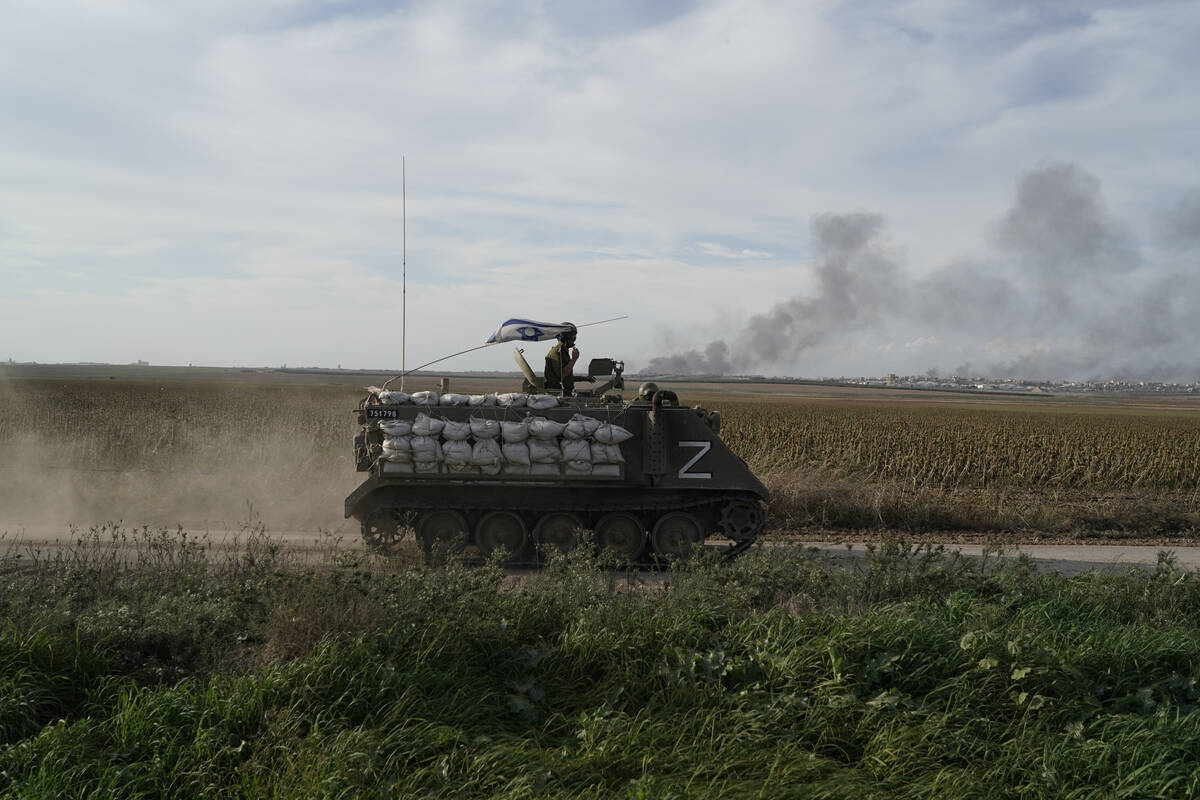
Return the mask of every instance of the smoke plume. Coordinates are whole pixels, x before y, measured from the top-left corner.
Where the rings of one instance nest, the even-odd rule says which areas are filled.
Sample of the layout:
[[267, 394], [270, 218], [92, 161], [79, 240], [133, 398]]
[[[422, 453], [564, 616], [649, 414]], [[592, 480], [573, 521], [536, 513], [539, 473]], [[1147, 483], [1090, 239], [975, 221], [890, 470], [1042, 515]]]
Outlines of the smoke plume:
[[[1035, 379], [1110, 378], [1194, 381], [1200, 377], [1200, 362], [1191, 352], [1188, 318], [1200, 297], [1200, 281], [1192, 275], [1140, 262], [1132, 235], [1105, 209], [1099, 179], [1076, 165], [1055, 163], [1020, 177], [1012, 204], [996, 221], [980, 255], [957, 260], [920, 278], [909, 274], [884, 235], [885, 219], [876, 213], [821, 214], [811, 220], [816, 284], [812, 295], [791, 298], [751, 317], [731, 339], [710, 342], [704, 349], [651, 358], [645, 374], [742, 374], [768, 369], [803, 375], [807, 363], [836, 361], [845, 350], [880, 354], [877, 360], [900, 359], [909, 347], [912, 360], [947, 359], [931, 371], [963, 375], [977, 369], [989, 376]], [[1163, 225], [1168, 240], [1179, 249], [1200, 246], [1200, 193], [1193, 193], [1172, 209]]]

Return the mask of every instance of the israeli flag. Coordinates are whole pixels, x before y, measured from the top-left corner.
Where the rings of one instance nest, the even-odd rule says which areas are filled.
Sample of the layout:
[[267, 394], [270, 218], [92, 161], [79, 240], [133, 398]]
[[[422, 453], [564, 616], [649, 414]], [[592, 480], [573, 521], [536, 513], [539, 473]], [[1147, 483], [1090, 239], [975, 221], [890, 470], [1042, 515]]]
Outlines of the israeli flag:
[[568, 322], [553, 324], [523, 319], [509, 319], [500, 325], [497, 329], [487, 340], [487, 344], [491, 344], [512, 341], [538, 342], [553, 338], [562, 333], [576, 331], [576, 326]]

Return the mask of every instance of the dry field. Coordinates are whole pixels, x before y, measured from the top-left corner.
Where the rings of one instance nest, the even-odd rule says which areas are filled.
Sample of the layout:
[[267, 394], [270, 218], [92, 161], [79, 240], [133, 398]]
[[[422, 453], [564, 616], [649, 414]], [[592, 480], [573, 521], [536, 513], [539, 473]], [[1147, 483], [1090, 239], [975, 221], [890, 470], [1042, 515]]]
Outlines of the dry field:
[[[723, 438], [764, 478], [774, 493], [770, 514], [773, 531], [815, 538], [852, 537], [888, 529], [952, 540], [1001, 538], [1012, 541], [1189, 540], [1200, 523], [1200, 403], [1188, 398], [1012, 398], [835, 387], [722, 383], [673, 385], [683, 401], [723, 410]], [[95, 367], [49, 368], [0, 378], [0, 533], [56, 532], [118, 520], [127, 525], [176, 526], [219, 533], [256, 519], [275, 531], [324, 531], [355, 537], [354, 526], [341, 518], [342, 499], [360, 480], [351, 463], [352, 411], [365, 385], [383, 378], [246, 371]], [[452, 377], [456, 391], [514, 389], [510, 377]], [[408, 390], [435, 388], [436, 378], [409, 380]]]

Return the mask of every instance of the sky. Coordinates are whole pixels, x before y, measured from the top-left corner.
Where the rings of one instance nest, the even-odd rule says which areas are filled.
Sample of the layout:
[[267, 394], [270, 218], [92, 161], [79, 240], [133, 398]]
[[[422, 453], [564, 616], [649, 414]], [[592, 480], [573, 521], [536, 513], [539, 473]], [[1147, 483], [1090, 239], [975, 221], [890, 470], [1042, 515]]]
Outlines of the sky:
[[[1200, 298], [1200, 48], [1200, 4], [912, 0], [515, 2], [339, 2], [335, 0], [177, 0], [173, 2], [0, 0], [0, 360], [398, 369], [481, 344], [508, 317], [580, 324], [626, 314], [629, 318], [580, 331], [584, 358], [610, 356], [638, 371], [837, 377], [888, 373], [1190, 381], [1200, 379], [1194, 322]], [[452, 370], [512, 370], [511, 346], [500, 344], [442, 363]], [[546, 345], [532, 344], [526, 354], [536, 366]]]

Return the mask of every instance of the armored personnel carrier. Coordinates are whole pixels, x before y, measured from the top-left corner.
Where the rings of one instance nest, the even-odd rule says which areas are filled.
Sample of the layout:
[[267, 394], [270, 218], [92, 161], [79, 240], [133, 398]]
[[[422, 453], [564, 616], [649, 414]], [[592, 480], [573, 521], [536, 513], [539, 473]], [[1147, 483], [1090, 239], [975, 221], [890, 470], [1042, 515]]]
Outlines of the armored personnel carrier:
[[360, 429], [354, 438], [357, 469], [370, 474], [345, 500], [345, 515], [359, 519], [364, 540], [376, 551], [391, 553], [411, 530], [429, 558], [445, 552], [475, 548], [484, 559], [503, 549], [510, 562], [531, 563], [552, 549], [571, 550], [585, 531], [591, 531], [596, 547], [628, 563], [651, 563], [687, 557], [708, 540], [729, 559], [748, 549], [763, 530], [768, 490], [720, 439], [720, 413], [680, 405], [675, 393], [648, 385], [630, 402], [610, 390], [624, 389], [621, 361], [592, 359], [587, 374], [608, 379], [594, 389], [568, 398], [545, 394], [518, 350], [514, 355], [526, 376], [523, 393], [473, 396], [426, 392], [409, 395], [372, 389], [356, 410]]

